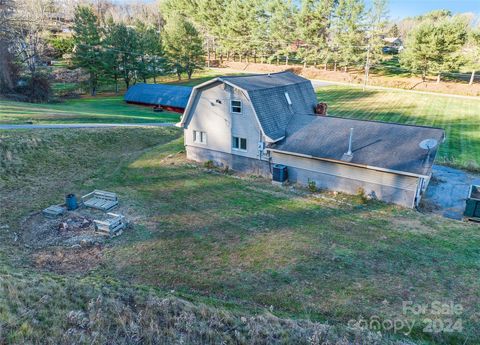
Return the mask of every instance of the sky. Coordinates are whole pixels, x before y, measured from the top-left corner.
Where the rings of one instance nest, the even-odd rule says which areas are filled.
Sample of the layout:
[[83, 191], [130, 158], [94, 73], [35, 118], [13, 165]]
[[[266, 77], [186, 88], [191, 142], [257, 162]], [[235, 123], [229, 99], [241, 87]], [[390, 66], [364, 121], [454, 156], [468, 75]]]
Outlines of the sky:
[[[480, 0], [388, 0], [390, 12], [389, 15], [392, 20], [419, 15], [436, 9], [446, 9], [451, 11], [454, 13], [458, 13], [471, 12], [480, 15]], [[366, 0], [367, 4], [373, 0]]]

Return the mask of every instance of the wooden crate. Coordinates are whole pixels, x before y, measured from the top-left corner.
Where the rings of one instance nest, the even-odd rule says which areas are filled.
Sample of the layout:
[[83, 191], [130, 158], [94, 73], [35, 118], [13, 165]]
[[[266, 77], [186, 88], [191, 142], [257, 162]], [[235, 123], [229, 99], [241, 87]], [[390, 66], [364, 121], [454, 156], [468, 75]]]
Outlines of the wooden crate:
[[126, 219], [123, 215], [112, 213], [107, 213], [107, 219], [103, 220], [94, 220], [95, 228], [96, 231], [103, 233], [112, 237], [120, 235], [123, 231], [123, 230], [127, 225]]

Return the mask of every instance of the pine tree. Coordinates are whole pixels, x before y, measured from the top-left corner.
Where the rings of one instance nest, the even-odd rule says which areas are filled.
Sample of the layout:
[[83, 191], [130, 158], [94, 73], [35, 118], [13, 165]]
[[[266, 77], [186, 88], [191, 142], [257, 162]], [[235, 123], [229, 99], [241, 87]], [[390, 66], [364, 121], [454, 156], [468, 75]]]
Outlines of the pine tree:
[[291, 0], [273, 0], [268, 2], [266, 10], [268, 17], [268, 40], [264, 46], [266, 46], [272, 50], [271, 59], [283, 56], [288, 57], [292, 50], [292, 44], [295, 38], [295, 31], [296, 27], [295, 16], [295, 8], [293, 5]]
[[201, 68], [204, 64], [204, 54], [202, 40], [194, 26], [183, 16], [177, 13], [167, 18], [167, 23], [164, 28], [164, 38], [163, 40], [165, 53], [173, 69], [177, 74], [178, 78], [181, 79], [181, 74], [185, 72], [190, 80], [194, 70]]
[[133, 28], [129, 27], [122, 23], [114, 25], [114, 32], [112, 44], [114, 49], [118, 50], [119, 56], [119, 63], [121, 75], [125, 83], [126, 88], [128, 89], [133, 81], [136, 80], [142, 54], [139, 50], [139, 45], [138, 34]]
[[364, 4], [362, 0], [339, 0], [338, 5], [335, 11], [332, 30], [334, 51], [336, 55], [335, 58], [339, 60], [341, 66], [347, 71], [348, 67], [354, 64], [365, 61], [364, 28]]
[[96, 95], [99, 78], [102, 71], [101, 32], [102, 31], [99, 26], [98, 19], [91, 8], [86, 6], [78, 6], [75, 11], [74, 18], [74, 33], [73, 35], [75, 47], [74, 48], [73, 61], [76, 66], [84, 68], [89, 73], [89, 84], [92, 96]]
[[120, 51], [116, 49], [116, 42], [119, 40], [116, 36], [118, 31], [117, 27], [112, 18], [109, 18], [106, 23], [105, 30], [105, 38], [102, 43], [103, 47], [103, 51], [102, 66], [103, 67], [105, 76], [114, 82], [115, 86], [115, 94], [118, 94], [119, 88], [119, 80], [121, 76], [120, 65]]
[[245, 56], [263, 47], [264, 43], [267, 38], [266, 29], [267, 31], [267, 20], [264, 1], [250, 0], [231, 0], [226, 7], [222, 22], [220, 24], [222, 27], [221, 35], [223, 36], [222, 44], [227, 52], [237, 53], [240, 57]]
[[382, 36], [385, 33], [388, 22], [387, 13], [387, 4], [386, 0], [373, 0], [372, 8], [368, 11], [365, 36], [366, 40], [367, 48], [365, 67], [365, 83], [368, 83], [368, 79], [370, 68], [381, 61], [384, 53], [382, 51], [384, 44]]
[[329, 30], [333, 13], [335, 8], [336, 1], [332, 0], [302, 0], [301, 7], [297, 17], [297, 27], [298, 31], [297, 35], [300, 40], [299, 57], [304, 61], [304, 65], [311, 63], [315, 64], [320, 61], [326, 63], [329, 58], [329, 48], [328, 44]]
[[156, 28], [152, 26], [148, 26], [143, 23], [138, 22], [136, 25], [136, 29], [138, 36], [138, 50], [141, 55], [139, 63], [139, 73], [145, 83], [148, 77], [154, 77], [154, 83], [156, 83], [156, 76], [164, 71], [164, 62], [165, 62], [160, 34], [158, 33]]
[[463, 61], [460, 53], [460, 49], [466, 41], [467, 35], [467, 27], [464, 19], [460, 17], [444, 17], [434, 16], [435, 20], [426, 15], [427, 18], [414, 28], [409, 34], [406, 41], [406, 49], [401, 53], [400, 58], [401, 65], [412, 70], [412, 71], [421, 73], [423, 82], [428, 74], [432, 72], [437, 74], [437, 82], [439, 82], [442, 72], [448, 71], [459, 67]]

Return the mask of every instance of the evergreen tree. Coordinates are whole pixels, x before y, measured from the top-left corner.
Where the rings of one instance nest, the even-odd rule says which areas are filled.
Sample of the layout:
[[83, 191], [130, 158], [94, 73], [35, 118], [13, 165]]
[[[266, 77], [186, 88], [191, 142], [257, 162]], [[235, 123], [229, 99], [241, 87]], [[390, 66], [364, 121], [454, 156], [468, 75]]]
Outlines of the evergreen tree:
[[299, 49], [299, 57], [304, 61], [304, 65], [311, 63], [315, 64], [321, 61], [326, 63], [330, 56], [330, 50], [328, 44], [329, 30], [333, 13], [337, 2], [333, 0], [303, 0], [297, 18], [298, 37], [300, 40], [301, 45]]
[[116, 45], [119, 40], [117, 27], [110, 16], [106, 23], [105, 30], [105, 39], [103, 42], [103, 53], [102, 66], [104, 70], [104, 73], [109, 79], [114, 81], [115, 87], [115, 94], [118, 94], [119, 88], [119, 79], [121, 78], [120, 63], [120, 59], [121, 55], [119, 50], [116, 49]]
[[335, 58], [339, 60], [341, 67], [342, 65], [346, 72], [348, 67], [354, 64], [365, 61], [365, 53], [366, 51], [364, 41], [364, 4], [362, 0], [339, 0], [338, 5], [335, 11], [332, 30], [334, 51], [336, 54]]
[[137, 81], [136, 80], [142, 54], [139, 50], [139, 44], [138, 35], [134, 28], [129, 27], [122, 23], [114, 25], [114, 32], [112, 45], [117, 51], [119, 55], [119, 63], [121, 75], [125, 83], [126, 88], [128, 89], [133, 81]]
[[202, 40], [199, 35], [193, 24], [187, 21], [185, 17], [177, 13], [170, 15], [167, 19], [167, 23], [164, 28], [164, 38], [163, 40], [165, 53], [173, 69], [177, 74], [178, 78], [181, 79], [181, 74], [185, 72], [190, 80], [194, 70], [201, 68], [204, 64], [204, 54]]
[[224, 47], [228, 52], [232, 52], [240, 55], [240, 57], [245, 56], [263, 47], [267, 37], [267, 19], [264, 1], [250, 0], [231, 0], [226, 7], [222, 22], [220, 24], [222, 27], [222, 34], [223, 38], [222, 43]]
[[96, 95], [99, 78], [102, 70], [102, 63], [103, 59], [101, 51], [101, 30], [99, 27], [98, 19], [91, 8], [86, 6], [79, 6], [75, 9], [74, 20], [74, 32], [73, 37], [75, 46], [74, 48], [73, 61], [76, 66], [84, 68], [89, 74], [89, 84], [92, 96]]
[[367, 83], [369, 74], [370, 67], [378, 63], [382, 60], [383, 55], [382, 51], [384, 44], [382, 36], [386, 30], [386, 27], [388, 23], [387, 14], [387, 4], [386, 0], [373, 0], [372, 7], [368, 12], [367, 16], [366, 35], [367, 53], [365, 65], [365, 83]]
[[399, 37], [400, 33], [400, 31], [398, 26], [395, 22], [390, 29], [388, 33], [389, 36], [392, 37]]
[[437, 82], [439, 82], [442, 71], [443, 72], [458, 68], [463, 61], [460, 52], [460, 48], [465, 44], [467, 36], [467, 27], [463, 18], [457, 17], [443, 17], [434, 16], [435, 20], [429, 18], [423, 21], [410, 32], [406, 41], [406, 48], [402, 53], [400, 57], [401, 65], [414, 71], [421, 73], [423, 82], [428, 74], [432, 72], [437, 73]]
[[268, 3], [267, 9], [268, 19], [268, 33], [269, 35], [267, 44], [272, 50], [272, 54], [271, 58], [277, 58], [280, 56], [288, 57], [292, 50], [292, 44], [295, 38], [295, 30], [296, 26], [295, 17], [295, 9], [290, 0], [273, 0]]
[[146, 25], [140, 22], [136, 24], [136, 29], [138, 36], [138, 50], [141, 55], [139, 61], [139, 74], [145, 83], [148, 77], [154, 77], [154, 83], [156, 83], [156, 76], [164, 72], [164, 61], [162, 44], [160, 35], [155, 27]]

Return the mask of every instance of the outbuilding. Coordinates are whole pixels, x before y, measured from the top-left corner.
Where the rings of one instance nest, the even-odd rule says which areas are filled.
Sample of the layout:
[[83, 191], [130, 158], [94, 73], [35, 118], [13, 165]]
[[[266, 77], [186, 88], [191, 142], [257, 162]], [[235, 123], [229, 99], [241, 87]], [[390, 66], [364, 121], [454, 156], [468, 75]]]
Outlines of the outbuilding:
[[192, 91], [192, 87], [182, 86], [167, 84], [149, 84], [139, 83], [130, 87], [125, 94], [124, 99], [127, 103], [146, 105], [160, 106], [167, 110], [183, 113], [189, 98]]

